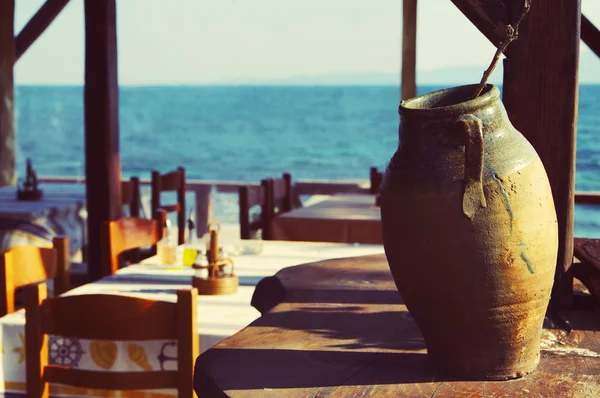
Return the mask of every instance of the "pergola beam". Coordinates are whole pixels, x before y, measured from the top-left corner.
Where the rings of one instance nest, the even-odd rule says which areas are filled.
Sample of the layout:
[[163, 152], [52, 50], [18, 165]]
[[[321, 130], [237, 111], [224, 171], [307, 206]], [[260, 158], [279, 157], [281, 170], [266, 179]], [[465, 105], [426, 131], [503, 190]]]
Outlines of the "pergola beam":
[[102, 231], [105, 222], [119, 217], [121, 209], [121, 193], [120, 189], [121, 169], [119, 149], [118, 78], [117, 73], [117, 59], [116, 4], [115, 0], [85, 0], [85, 86], [84, 90], [85, 122], [85, 150], [86, 194], [88, 217], [88, 272], [91, 282], [111, 273], [107, 248], [102, 247]]
[[583, 14], [581, 17], [581, 39], [596, 55], [596, 56], [600, 57], [600, 32], [596, 26], [587, 18]]
[[46, 0], [46, 1], [18, 34], [15, 39], [15, 56], [14, 63], [16, 63], [19, 59], [27, 50], [43, 33], [60, 13], [64, 7], [68, 4], [69, 0]]
[[15, 0], [0, 0], [0, 186], [9, 185], [13, 185], [16, 183], [15, 162], [15, 123], [14, 100], [14, 80], [13, 67], [15, 50], [14, 45], [14, 28]]
[[518, 2], [520, 7], [510, 7], [514, 3], [503, 0], [450, 0], [486, 37], [491, 42], [497, 47], [501, 42], [507, 38], [506, 30], [506, 26], [512, 22], [520, 12], [522, 5], [522, 1]]

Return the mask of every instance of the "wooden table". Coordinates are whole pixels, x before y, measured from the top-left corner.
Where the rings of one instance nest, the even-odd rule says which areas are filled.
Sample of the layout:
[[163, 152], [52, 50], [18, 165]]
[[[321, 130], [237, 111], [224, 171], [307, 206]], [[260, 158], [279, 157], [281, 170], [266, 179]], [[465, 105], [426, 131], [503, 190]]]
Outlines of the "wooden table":
[[600, 313], [571, 311], [566, 317], [572, 328], [569, 333], [557, 328], [549, 319], [543, 334], [540, 366], [532, 374], [520, 379], [502, 382], [462, 381], [444, 377], [433, 370], [427, 358], [423, 338], [395, 288], [384, 254], [361, 257], [326, 261], [286, 268], [258, 284], [253, 300], [254, 305], [265, 314], [249, 326], [201, 355], [196, 363], [195, 388], [203, 397], [220, 397], [226, 395], [234, 397], [325, 397], [367, 396], [414, 397], [484, 397], [515, 396], [570, 397], [600, 397]]
[[[382, 245], [356, 245], [329, 243], [260, 241], [224, 241], [224, 248], [234, 260], [236, 273], [241, 281], [236, 294], [216, 296], [198, 296], [198, 329], [201, 353], [242, 329], [260, 316], [259, 312], [250, 305], [255, 286], [262, 278], [272, 275], [284, 267], [331, 258], [349, 257], [383, 252]], [[65, 294], [92, 294], [97, 293], [127, 295], [165, 301], [176, 301], [176, 289], [191, 288], [192, 268], [171, 269], [157, 263], [157, 257], [146, 259], [143, 263], [120, 269], [116, 274], [71, 290]], [[128, 353], [131, 342], [121, 341], [116, 342], [108, 341], [103, 344], [120, 355], [95, 357], [92, 346], [94, 342], [70, 339], [71, 354], [58, 363], [90, 370], [138, 371], [147, 370], [171, 369], [175, 366], [176, 344], [169, 341], [136, 342], [137, 350], [142, 350], [144, 361], [134, 359]], [[25, 316], [21, 310], [0, 318], [0, 392], [8, 390], [7, 397], [25, 390], [24, 334]], [[74, 396], [107, 396], [160, 397], [175, 396], [172, 391], [154, 391], [156, 395], [138, 393], [119, 393], [111, 395], [109, 391], [75, 389], [67, 386], [51, 386], [51, 393], [70, 394]], [[57, 349], [64, 346], [65, 342], [55, 341], [53, 347]]]
[[380, 208], [375, 205], [375, 195], [361, 195], [337, 194], [329, 197], [325, 200], [312, 205], [296, 209], [276, 217], [272, 224], [272, 235], [275, 240], [313, 241], [381, 244], [382, 240]]

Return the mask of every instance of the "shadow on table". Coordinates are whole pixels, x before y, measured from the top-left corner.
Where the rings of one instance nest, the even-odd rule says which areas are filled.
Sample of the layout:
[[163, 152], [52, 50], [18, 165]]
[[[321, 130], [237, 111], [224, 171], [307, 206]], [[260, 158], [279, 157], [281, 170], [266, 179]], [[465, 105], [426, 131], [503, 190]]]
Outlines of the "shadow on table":
[[[391, 310], [372, 312], [363, 312], [364, 306], [350, 306], [336, 305], [326, 309], [321, 304], [318, 308], [309, 306], [303, 308], [289, 311], [273, 312], [256, 320], [252, 325], [253, 328], [264, 328], [281, 331], [291, 330], [301, 332], [302, 340], [297, 333], [293, 335], [295, 339], [304, 342], [316, 341], [324, 348], [357, 350], [371, 348], [393, 350], [425, 350], [425, 344], [419, 329], [408, 312]], [[281, 342], [286, 343], [283, 335]]]
[[266, 313], [282, 302], [291, 303], [309, 303], [313, 302], [326, 303], [359, 304], [404, 304], [403, 300], [396, 289], [385, 289], [375, 290], [350, 288], [344, 289], [333, 289], [329, 288], [325, 289], [312, 288], [308, 289], [297, 288], [287, 289], [276, 276], [266, 277], [259, 281], [257, 285], [250, 304], [264, 315]]

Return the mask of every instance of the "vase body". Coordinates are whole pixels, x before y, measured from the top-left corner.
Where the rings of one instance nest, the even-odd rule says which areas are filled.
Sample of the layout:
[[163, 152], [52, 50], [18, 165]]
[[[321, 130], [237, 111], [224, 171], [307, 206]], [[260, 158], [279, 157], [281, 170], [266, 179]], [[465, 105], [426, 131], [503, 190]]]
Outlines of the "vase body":
[[558, 232], [556, 215], [549, 182], [543, 165], [533, 147], [510, 123], [496, 87], [488, 84], [478, 98], [469, 100], [476, 86], [463, 86], [439, 91], [404, 101], [400, 105], [399, 145], [386, 170], [381, 187], [381, 213], [385, 252], [397, 287], [425, 340], [429, 357], [441, 373], [462, 379], [501, 380], [520, 377], [534, 370], [539, 363], [542, 326], [553, 283], [558, 249]]

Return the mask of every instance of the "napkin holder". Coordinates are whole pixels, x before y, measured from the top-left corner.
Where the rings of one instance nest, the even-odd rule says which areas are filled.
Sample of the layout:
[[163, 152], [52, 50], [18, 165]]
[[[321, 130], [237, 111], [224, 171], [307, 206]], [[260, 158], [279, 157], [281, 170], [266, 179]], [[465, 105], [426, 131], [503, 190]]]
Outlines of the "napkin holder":
[[43, 197], [43, 191], [38, 188], [38, 182], [37, 175], [31, 164], [31, 160], [27, 158], [26, 165], [26, 177], [25, 182], [21, 181], [17, 190], [17, 200], [22, 201], [40, 201]]
[[[204, 266], [200, 265], [193, 265], [196, 272], [192, 279], [192, 286], [197, 289], [199, 295], [222, 295], [233, 294], [237, 292], [239, 284], [239, 278], [234, 273], [234, 264], [232, 259], [228, 258], [219, 257], [218, 232], [220, 231], [209, 226], [210, 242], [210, 247], [207, 251], [207, 256], [208, 264]], [[206, 269], [206, 276], [199, 275]], [[232, 267], [230, 271], [225, 271], [228, 266]]]

